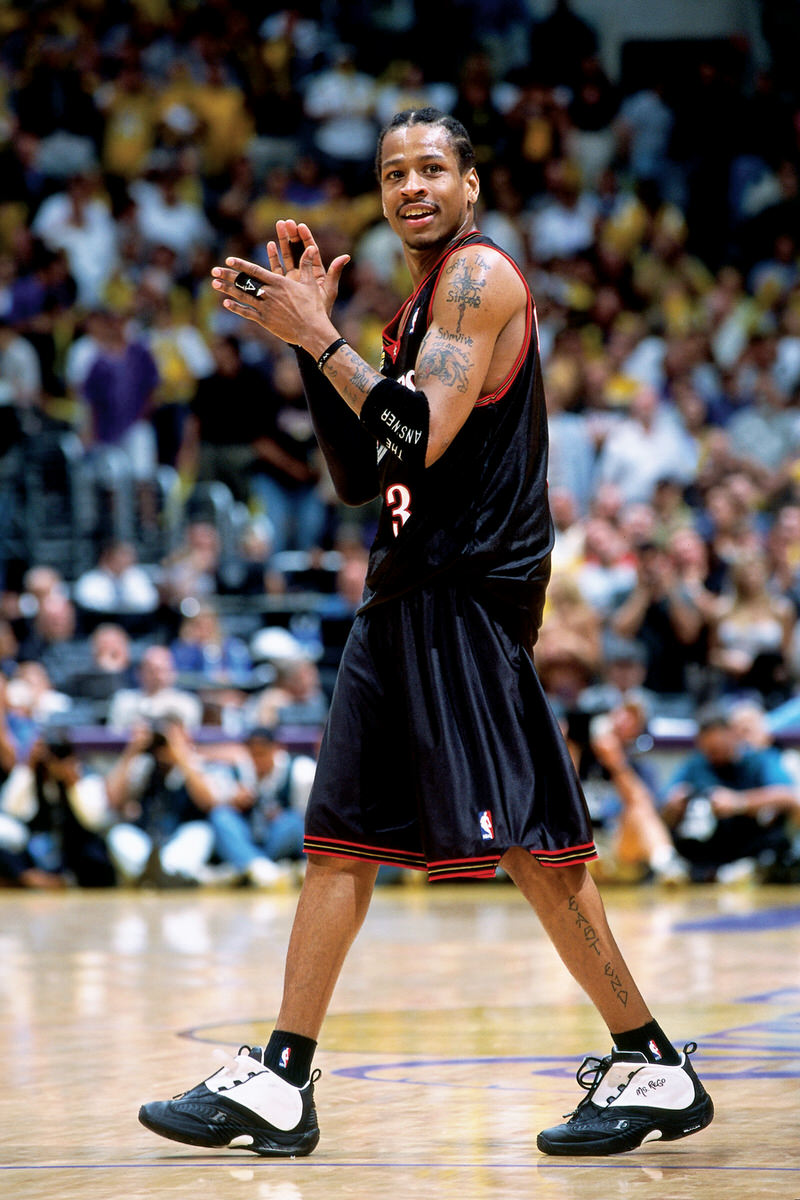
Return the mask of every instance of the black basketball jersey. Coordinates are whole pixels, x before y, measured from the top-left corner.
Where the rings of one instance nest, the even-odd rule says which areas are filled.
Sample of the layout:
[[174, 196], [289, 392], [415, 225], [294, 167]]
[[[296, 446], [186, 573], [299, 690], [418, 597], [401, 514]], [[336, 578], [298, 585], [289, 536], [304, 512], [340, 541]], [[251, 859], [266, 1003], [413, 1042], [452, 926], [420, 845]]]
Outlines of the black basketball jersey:
[[[382, 508], [368, 570], [364, 609], [404, 594], [445, 574], [529, 614], [533, 632], [538, 628], [549, 574], [553, 534], [547, 497], [547, 422], [533, 300], [528, 290], [526, 332], [517, 360], [501, 386], [491, 394], [482, 396], [444, 454], [428, 468], [410, 468], [382, 447], [378, 447]], [[484, 245], [506, 254], [488, 238], [474, 230], [451, 245], [384, 331], [382, 373], [413, 388], [416, 358], [431, 319], [432, 301], [448, 260], [467, 245]]]

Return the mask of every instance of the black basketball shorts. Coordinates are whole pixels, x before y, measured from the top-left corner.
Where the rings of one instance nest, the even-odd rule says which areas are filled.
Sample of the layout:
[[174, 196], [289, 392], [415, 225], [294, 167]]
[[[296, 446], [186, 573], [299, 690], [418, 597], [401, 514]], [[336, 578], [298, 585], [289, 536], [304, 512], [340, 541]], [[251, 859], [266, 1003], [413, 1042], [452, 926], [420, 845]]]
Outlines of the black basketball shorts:
[[488, 602], [454, 584], [439, 584], [374, 607], [356, 617], [341, 662], [306, 816], [306, 853], [358, 859], [428, 871], [430, 880], [492, 877], [504, 852], [515, 845], [527, 849], [540, 863], [555, 867], [589, 861], [597, 857], [584, 797], [558, 725], [546, 699], [530, 657], [509, 622]]

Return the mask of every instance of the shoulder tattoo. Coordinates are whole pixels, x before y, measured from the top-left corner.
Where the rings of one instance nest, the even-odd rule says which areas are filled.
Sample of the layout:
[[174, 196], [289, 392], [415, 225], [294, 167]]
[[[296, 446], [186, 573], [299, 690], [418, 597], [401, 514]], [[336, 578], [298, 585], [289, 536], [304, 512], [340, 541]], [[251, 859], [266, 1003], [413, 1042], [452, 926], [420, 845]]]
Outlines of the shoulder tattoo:
[[486, 285], [485, 273], [489, 270], [489, 263], [478, 254], [472, 262], [463, 256], [458, 256], [445, 267], [445, 275], [450, 277], [450, 285], [447, 295], [447, 301], [456, 305], [459, 315], [456, 332], [461, 333], [461, 323], [467, 308], [478, 309], [481, 303], [481, 291]]

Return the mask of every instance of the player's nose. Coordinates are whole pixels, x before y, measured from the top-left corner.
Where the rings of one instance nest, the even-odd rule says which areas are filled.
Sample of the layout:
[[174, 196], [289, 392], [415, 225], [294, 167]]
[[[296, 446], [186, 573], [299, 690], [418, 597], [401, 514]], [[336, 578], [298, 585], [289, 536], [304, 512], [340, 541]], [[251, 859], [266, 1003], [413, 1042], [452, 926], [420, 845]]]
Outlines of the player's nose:
[[401, 190], [404, 194], [415, 195], [426, 192], [426, 184], [423, 176], [412, 170], [408, 175]]

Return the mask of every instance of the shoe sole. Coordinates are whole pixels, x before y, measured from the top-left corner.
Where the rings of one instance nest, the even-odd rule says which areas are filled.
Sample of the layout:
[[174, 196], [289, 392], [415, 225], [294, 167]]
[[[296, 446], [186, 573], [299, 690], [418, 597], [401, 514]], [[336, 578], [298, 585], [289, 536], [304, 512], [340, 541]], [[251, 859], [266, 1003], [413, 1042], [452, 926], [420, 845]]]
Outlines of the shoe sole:
[[[714, 1116], [714, 1107], [710, 1096], [706, 1095], [686, 1112], [680, 1126], [662, 1128], [658, 1138], [651, 1136], [659, 1127], [627, 1130], [627, 1136], [620, 1134], [590, 1141], [565, 1141], [548, 1139], [545, 1131], [537, 1136], [537, 1146], [541, 1153], [551, 1156], [581, 1157], [586, 1156], [606, 1156], [634, 1151], [649, 1141], [667, 1142], [681, 1139], [701, 1131], [710, 1124]], [[664, 1114], [674, 1121], [675, 1113]]]
[[[320, 1135], [318, 1127], [310, 1129], [296, 1141], [291, 1143], [283, 1143], [271, 1140], [266, 1134], [241, 1131], [225, 1142], [214, 1140], [212, 1134], [205, 1138], [199, 1131], [185, 1131], [157, 1121], [147, 1110], [148, 1106], [144, 1105], [140, 1109], [138, 1115], [139, 1122], [150, 1131], [169, 1140], [180, 1143], [214, 1150], [237, 1149], [245, 1150], [263, 1157], [302, 1157], [310, 1155], [318, 1144]], [[248, 1136], [252, 1139], [251, 1144], [243, 1145], [240, 1139]]]

